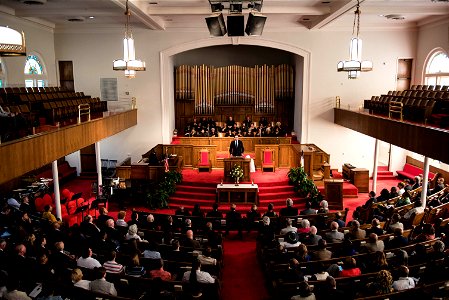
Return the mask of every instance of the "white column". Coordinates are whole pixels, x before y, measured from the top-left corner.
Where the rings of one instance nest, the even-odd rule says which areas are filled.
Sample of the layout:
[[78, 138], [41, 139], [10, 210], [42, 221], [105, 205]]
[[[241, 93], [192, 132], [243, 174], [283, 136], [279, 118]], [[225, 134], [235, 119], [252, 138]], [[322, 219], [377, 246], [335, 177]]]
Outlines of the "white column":
[[97, 188], [97, 197], [101, 195], [102, 181], [102, 167], [101, 163], [100, 146], [100, 142], [96, 142], [95, 144], [96, 158], [97, 176], [98, 176], [97, 181], [98, 181]]
[[428, 157], [425, 157], [424, 160], [423, 176], [422, 189], [421, 198], [422, 206], [425, 207], [426, 207], [426, 202], [428, 187], [429, 168], [429, 161]]
[[374, 159], [372, 178], [373, 178], [372, 185], [372, 191], [376, 192], [377, 180], [378, 157], [379, 153], [378, 149], [379, 147], [379, 140], [377, 139], [375, 139]]
[[56, 213], [56, 217], [62, 220], [61, 209], [60, 198], [59, 179], [58, 169], [57, 160], [56, 160], [52, 162], [52, 167], [53, 181], [55, 204]]

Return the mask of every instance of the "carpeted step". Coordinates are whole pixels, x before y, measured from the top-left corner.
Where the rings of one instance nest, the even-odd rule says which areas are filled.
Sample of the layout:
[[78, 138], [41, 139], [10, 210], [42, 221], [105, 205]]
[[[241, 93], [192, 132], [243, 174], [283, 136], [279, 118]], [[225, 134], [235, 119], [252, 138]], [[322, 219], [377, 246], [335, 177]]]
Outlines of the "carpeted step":
[[189, 192], [181, 191], [177, 190], [174, 195], [174, 197], [190, 199], [197, 199], [215, 201], [216, 197], [216, 193], [209, 193], [193, 192]]
[[173, 203], [181, 205], [191, 205], [192, 207], [197, 203], [202, 207], [212, 207], [213, 203], [215, 203], [215, 200], [210, 200], [191, 198], [187, 198], [172, 196], [169, 201], [170, 205]]
[[180, 184], [178, 184], [178, 186], [182, 185], [183, 186], [190, 186], [201, 187], [216, 188], [216, 185], [220, 182], [212, 182], [194, 181], [182, 181], [182, 183]]
[[285, 185], [281, 185], [277, 186], [259, 186], [259, 193], [273, 193], [289, 191], [289, 190], [293, 192], [294, 190], [293, 186]]
[[259, 199], [262, 200], [279, 199], [283, 199], [284, 201], [288, 198], [294, 197], [298, 195], [293, 191], [283, 191], [285, 192], [269, 193], [259, 193]]
[[211, 193], [215, 194], [216, 192], [216, 185], [212, 187], [206, 186], [192, 186], [181, 184], [180, 184], [176, 186], [176, 190], [178, 191], [194, 193]]
[[378, 175], [377, 178], [377, 180], [393, 180], [398, 179], [395, 176], [391, 175]]
[[388, 166], [378, 166], [377, 168], [378, 172], [385, 171], [389, 171], [388, 168]]

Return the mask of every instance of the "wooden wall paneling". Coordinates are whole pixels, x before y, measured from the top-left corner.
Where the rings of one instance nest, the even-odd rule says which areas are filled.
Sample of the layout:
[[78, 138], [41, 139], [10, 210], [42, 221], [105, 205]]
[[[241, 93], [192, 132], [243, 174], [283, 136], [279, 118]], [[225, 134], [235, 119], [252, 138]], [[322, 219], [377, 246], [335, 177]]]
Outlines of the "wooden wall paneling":
[[120, 178], [126, 179], [130, 179], [131, 177], [131, 166], [117, 166], [116, 169], [116, 176]]
[[137, 124], [137, 109], [113, 114], [99, 119], [95, 119], [85, 123], [69, 126], [23, 138], [19, 140], [0, 144], [0, 184], [7, 181], [15, 178], [40, 167], [89, 145], [127, 129]]
[[199, 154], [200, 150], [205, 149], [209, 150], [210, 158], [212, 165], [213, 168], [217, 167], [216, 166], [216, 150], [217, 146], [215, 145], [204, 145], [200, 146], [193, 146], [192, 151], [192, 155], [193, 159], [192, 166], [193, 168], [197, 168], [198, 166], [199, 158]]
[[193, 149], [193, 145], [164, 145], [163, 147], [165, 152], [166, 150], [169, 155], [173, 154], [177, 154], [179, 156], [177, 157], [182, 157], [183, 161], [185, 167], [192, 167], [194, 163]]
[[279, 146], [279, 153], [278, 158], [279, 164], [279, 168], [290, 168], [291, 164], [291, 162], [290, 164], [292, 152], [291, 147], [291, 145], [281, 144]]

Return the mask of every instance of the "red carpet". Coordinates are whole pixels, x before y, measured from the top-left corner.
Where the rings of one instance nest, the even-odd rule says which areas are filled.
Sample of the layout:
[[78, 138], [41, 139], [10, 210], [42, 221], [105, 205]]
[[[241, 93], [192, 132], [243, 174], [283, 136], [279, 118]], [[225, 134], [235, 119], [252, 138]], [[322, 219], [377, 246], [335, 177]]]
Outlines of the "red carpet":
[[[245, 236], [245, 241], [227, 240], [224, 241], [224, 261], [222, 293], [222, 298], [225, 300], [234, 300], [238, 299], [253, 300], [251, 299], [258, 300], [269, 299], [268, 293], [264, 284], [264, 278], [256, 257], [256, 244], [254, 238]], [[232, 236], [232, 231], [230, 235]]]

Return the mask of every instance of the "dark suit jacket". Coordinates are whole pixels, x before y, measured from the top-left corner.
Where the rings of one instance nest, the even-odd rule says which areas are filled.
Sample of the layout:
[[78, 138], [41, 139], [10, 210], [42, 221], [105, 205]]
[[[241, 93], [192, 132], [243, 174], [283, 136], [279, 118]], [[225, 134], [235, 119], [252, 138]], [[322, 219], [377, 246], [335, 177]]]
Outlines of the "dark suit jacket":
[[298, 214], [298, 209], [293, 207], [285, 207], [280, 210], [280, 216], [297, 216]]
[[236, 147], [235, 140], [230, 143], [229, 153], [233, 156], [242, 156], [244, 149], [243, 142], [239, 140], [237, 141], [237, 145]]

